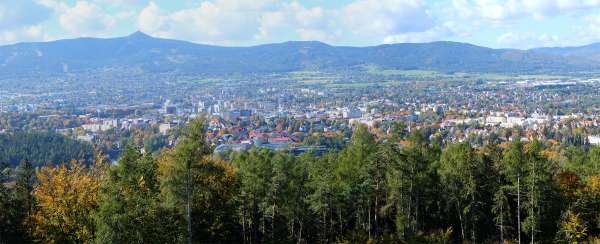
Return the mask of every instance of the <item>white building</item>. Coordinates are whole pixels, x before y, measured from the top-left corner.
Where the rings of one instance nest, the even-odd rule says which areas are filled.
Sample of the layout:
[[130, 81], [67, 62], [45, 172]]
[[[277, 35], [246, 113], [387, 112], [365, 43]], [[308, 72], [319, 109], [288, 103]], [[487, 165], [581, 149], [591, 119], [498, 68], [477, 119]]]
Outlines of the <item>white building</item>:
[[506, 118], [506, 123], [501, 125], [503, 126], [502, 127], [508, 128], [512, 128], [518, 126], [523, 126], [525, 119], [522, 117], [510, 117]]
[[600, 145], [600, 136], [596, 135], [592, 136], [588, 136], [588, 140], [591, 145]]
[[490, 126], [494, 126], [506, 123], [507, 122], [507, 118], [506, 117], [496, 116], [489, 116], [485, 118], [485, 121], [486, 125]]
[[351, 109], [344, 109], [342, 113], [342, 117], [345, 119], [353, 119], [360, 118], [362, 117], [362, 113], [359, 109], [353, 108], [349, 108]]
[[167, 134], [171, 129], [172, 128], [171, 124], [165, 123], [159, 125], [159, 132], [163, 135], [167, 135]]

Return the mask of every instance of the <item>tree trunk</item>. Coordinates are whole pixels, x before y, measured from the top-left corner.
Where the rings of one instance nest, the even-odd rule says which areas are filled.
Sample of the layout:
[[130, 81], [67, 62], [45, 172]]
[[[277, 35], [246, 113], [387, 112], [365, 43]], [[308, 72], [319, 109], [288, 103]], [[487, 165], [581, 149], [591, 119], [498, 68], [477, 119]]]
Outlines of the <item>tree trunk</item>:
[[375, 197], [374, 214], [374, 232], [376, 236], [379, 232], [378, 220], [379, 206], [378, 202], [379, 200], [379, 183], [378, 181], [376, 189], [377, 188]]
[[251, 243], [260, 243], [260, 234], [259, 230], [260, 226], [259, 219], [260, 218], [259, 215], [258, 207], [256, 203], [256, 200], [253, 200], [252, 207], [252, 224], [251, 228], [252, 234], [252, 239]]
[[461, 236], [463, 242], [465, 240], [465, 236], [464, 223], [462, 216], [461, 208], [459, 203], [457, 203], [457, 211], [459, 218], [460, 225], [461, 231]]
[[329, 240], [333, 233], [335, 228], [333, 220], [334, 216], [334, 211], [332, 207], [331, 208], [332, 204], [331, 198], [329, 198], [329, 219], [328, 229], [326, 239]]
[[300, 221], [299, 225], [299, 229], [298, 242], [300, 244], [302, 241], [302, 237], [303, 225], [301, 221]]
[[[472, 209], [471, 209], [470, 213], [471, 229], [471, 240], [473, 243], [477, 243], [476, 240], [476, 233], [475, 228], [476, 230], [476, 224], [474, 220], [473, 214], [474, 210]], [[472, 193], [471, 196], [471, 203], [473, 207], [471, 208], [474, 208], [475, 206], [475, 200], [474, 193]]]
[[342, 235], [343, 233], [343, 227], [341, 213], [341, 209], [338, 209], [339, 225], [339, 235]]
[[367, 209], [368, 213], [368, 237], [370, 241], [371, 239], [371, 210], [369, 205]]
[[186, 208], [187, 216], [187, 220], [188, 244], [192, 244], [192, 230], [191, 209], [191, 203], [192, 199], [191, 188], [191, 165], [188, 164], [187, 180], [186, 185], [187, 201]]
[[520, 201], [520, 174], [517, 178], [518, 182], [517, 183], [517, 211], [518, 229], [518, 243], [520, 244], [521, 242], [521, 226]]
[[503, 203], [501, 203], [500, 208], [500, 239], [501, 243], [504, 243], [504, 235], [503, 220], [504, 216], [503, 207]]
[[327, 234], [326, 232], [327, 228], [326, 211], [327, 210], [323, 209], [322, 213], [323, 221], [322, 219], [323, 223], [323, 227], [325, 231], [322, 234], [321, 240], [324, 244], [326, 242]]
[[536, 202], [535, 201], [536, 194], [534, 190], [535, 184], [535, 160], [533, 160], [532, 175], [532, 180], [531, 187], [530, 192], [531, 190], [531, 198], [530, 211], [533, 216], [532, 216], [534, 223], [531, 224], [531, 244], [534, 244], [535, 234], [535, 226], [537, 223], [536, 216], [534, 210]]
[[247, 208], [246, 199], [244, 195], [242, 203], [242, 227], [243, 231], [242, 232], [243, 242], [244, 244], [247, 243], [248, 240], [247, 239], [246, 220]]
[[290, 227], [291, 237], [294, 237], [296, 235], [295, 230], [295, 226], [296, 218], [295, 216], [291, 222]]
[[271, 227], [271, 232], [270, 236], [271, 240], [274, 240], [274, 235], [275, 229], [274, 231], [275, 221], [275, 212], [276, 206], [274, 203], [272, 206]]
[[419, 214], [420, 198], [419, 193], [418, 191], [416, 195], [415, 212], [415, 225], [414, 232], [416, 233], [417, 230], [419, 230]]
[[[411, 195], [409, 195], [408, 198], [408, 205], [409, 205], [407, 209], [408, 213], [407, 217], [408, 217], [410, 221], [410, 218], [413, 218], [412, 210], [413, 208], [412, 203], [413, 205], [413, 200]], [[412, 180], [411, 180], [409, 188], [409, 194], [413, 194], [413, 184]], [[411, 226], [410, 226], [412, 233], [414, 233], [416, 232], [414, 226], [414, 225], [411, 220], [410, 223], [411, 221]]]

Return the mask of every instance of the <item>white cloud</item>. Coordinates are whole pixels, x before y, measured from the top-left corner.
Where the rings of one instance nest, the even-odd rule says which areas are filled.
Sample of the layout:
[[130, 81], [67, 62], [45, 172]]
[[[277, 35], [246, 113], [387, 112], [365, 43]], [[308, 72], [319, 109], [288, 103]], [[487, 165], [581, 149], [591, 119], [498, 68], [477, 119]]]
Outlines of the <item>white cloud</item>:
[[561, 46], [561, 39], [559, 36], [555, 35], [545, 34], [543, 34], [538, 36], [538, 40], [542, 45], [543, 46]]
[[137, 20], [137, 25], [140, 30], [163, 37], [174, 38], [178, 38], [195, 41], [213, 43], [226, 43], [252, 39], [259, 30], [259, 15], [270, 6], [271, 0], [262, 0], [256, 1], [244, 0], [240, 1], [224, 0], [217, 1], [207, 1], [200, 3], [197, 7], [170, 12], [164, 11], [155, 2], [150, 2], [140, 13]]
[[264, 12], [259, 18], [259, 32], [254, 38], [265, 40], [276, 38], [277, 35], [281, 35], [286, 30], [291, 31], [298, 35], [301, 40], [309, 40], [334, 41], [339, 33], [339, 31], [335, 31], [334, 16], [334, 11], [330, 10], [326, 10], [320, 7], [307, 8], [296, 2], [293, 2], [283, 5], [277, 10]]
[[80, 35], [91, 35], [103, 33], [116, 23], [116, 17], [107, 14], [94, 3], [86, 1], [79, 1], [73, 6], [61, 7], [60, 10], [59, 22], [62, 27], [63, 28], [73, 34]]
[[520, 33], [512, 33], [512, 35], [505, 34], [497, 38], [497, 43], [505, 46], [523, 48], [528, 48], [546, 46], [579, 46], [597, 42], [600, 42], [600, 14], [596, 14], [594, 15], [589, 15], [578, 18], [580, 22], [579, 25], [573, 26], [569, 32], [559, 35], [542, 34]]
[[30, 0], [22, 0], [18, 1], [0, 1], [0, 44], [8, 44], [18, 42], [39, 40], [43, 38], [44, 34], [42, 30], [41, 24], [50, 18], [52, 10], [46, 6]]
[[[543, 46], [558, 46], [587, 44], [584, 40], [589, 40], [588, 36], [592, 33], [591, 26], [582, 27], [574, 26], [567, 30], [562, 27], [557, 27], [556, 33], [561, 33], [560, 35], [537, 32], [534, 26], [539, 25], [549, 25], [558, 18], [573, 19], [578, 19], [590, 10], [600, 7], [600, 0], [451, 0], [451, 7], [442, 13], [445, 18], [461, 24], [452, 26], [452, 36], [467, 39], [471, 36], [478, 35], [483, 32], [493, 33], [497, 30], [505, 30], [495, 38], [495, 42], [485, 44], [489, 46], [494, 46], [525, 49]], [[530, 28], [529, 32], [523, 31], [523, 27]], [[582, 21], [574, 21], [574, 23], [582, 24]], [[521, 31], [505, 31], [517, 29]]]
[[600, 14], [590, 15], [584, 16], [579, 19], [584, 23], [580, 26], [574, 28], [574, 33], [572, 36], [572, 38], [577, 40], [572, 41], [570, 45], [582, 45], [600, 41]]
[[[232, 45], [245, 45], [292, 40], [317, 40], [340, 45], [370, 45], [382, 43], [413, 42], [425, 42], [450, 39], [455, 40], [480, 40], [482, 45], [520, 48], [548, 44], [566, 45], [583, 44], [600, 40], [600, 17], [593, 15], [582, 17], [598, 10], [600, 6], [600, 0], [352, 0], [343, 4], [313, 5], [309, 6], [300, 0], [187, 0], [176, 10], [161, 5], [159, 0], [52, 0], [0, 0], [0, 43], [48, 39], [48, 33], [57, 38], [83, 36], [108, 36], [123, 35], [125, 30], [133, 32], [135, 28], [156, 36], [206, 43]], [[535, 22], [533, 26], [543, 25], [545, 21], [558, 17], [577, 24], [568, 31], [562, 26], [556, 32], [561, 36], [525, 33], [523, 26]]]
[[115, 7], [124, 6], [130, 7], [133, 6], [141, 6], [145, 4], [146, 4], [147, 1], [145, 0], [92, 0], [96, 3], [100, 5], [117, 6]]
[[22, 28], [28, 26], [39, 24], [40, 22], [44, 21], [50, 17], [51, 10], [44, 6], [30, 0], [20, 0], [18, 1], [0, 1], [0, 29], [5, 29]]
[[539, 19], [564, 13], [571, 11], [581, 10], [600, 6], [600, 0], [453, 0], [453, 7], [464, 17], [476, 17], [496, 21], [508, 21], [527, 16], [530, 16]]
[[0, 44], [7, 44], [19, 42], [44, 40], [49, 37], [41, 30], [43, 30], [42, 26], [38, 25], [31, 26], [27, 26], [19, 28], [8, 30], [0, 30]]
[[438, 41], [444, 39], [444, 37], [451, 36], [454, 32], [447, 26], [438, 26], [424, 31], [418, 32], [411, 32], [386, 36], [382, 42], [386, 44], [401, 43], [417, 43]]
[[528, 49], [538, 47], [543, 47], [562, 46], [563, 40], [556, 35], [551, 35], [545, 33], [541, 34], [521, 33], [513, 32], [508, 32], [499, 36], [496, 40], [497, 44], [503, 47], [510, 48]]
[[437, 27], [438, 21], [432, 17], [427, 5], [422, 0], [356, 0], [348, 4], [335, 8], [307, 7], [296, 1], [288, 2], [269, 0], [252, 1], [248, 0], [235, 1], [231, 0], [202, 1], [197, 7], [170, 12], [160, 8], [157, 3], [151, 2], [138, 14], [137, 25], [140, 30], [163, 37], [183, 39], [206, 43], [229, 44], [282, 41], [291, 39], [316, 40], [331, 42], [336, 42], [342, 39], [349, 40], [376, 40], [381, 41], [390, 36], [414, 33], [433, 36], [432, 32], [441, 33]]
[[151, 33], [155, 33], [161, 29], [166, 19], [161, 10], [154, 2], [150, 2], [140, 13], [137, 19], [138, 27], [140, 30]]
[[591, 31], [591, 34], [594, 34], [599, 35], [600, 33], [600, 15], [589, 15], [591, 16], [586, 16], [582, 19], [589, 25], [587, 25], [588, 27], [587, 29]]
[[337, 34], [335, 33], [328, 33], [327, 31], [316, 29], [309, 29], [301, 28], [296, 30], [296, 31], [302, 40], [315, 40], [327, 42], [334, 42], [336, 37], [331, 34]]
[[427, 30], [435, 26], [435, 21], [422, 1], [416, 0], [358, 0], [344, 7], [341, 14], [343, 20], [354, 33], [365, 33], [387, 35], [412, 32], [419, 32]]
[[513, 46], [522, 42], [526, 39], [528, 38], [523, 35], [511, 32], [509, 32], [501, 35], [496, 39], [497, 43], [503, 46]]

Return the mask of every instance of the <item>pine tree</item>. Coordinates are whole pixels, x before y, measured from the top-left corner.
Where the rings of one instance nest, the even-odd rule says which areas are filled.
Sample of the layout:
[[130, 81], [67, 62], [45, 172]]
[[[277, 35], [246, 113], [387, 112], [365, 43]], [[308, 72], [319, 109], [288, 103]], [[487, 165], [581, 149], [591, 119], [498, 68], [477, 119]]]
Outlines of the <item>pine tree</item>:
[[522, 230], [521, 226], [522, 222], [522, 214], [521, 212], [522, 208], [523, 192], [522, 182], [527, 172], [526, 161], [526, 157], [524, 153], [522, 143], [518, 141], [514, 141], [509, 144], [508, 148], [504, 151], [502, 160], [501, 173], [506, 179], [508, 184], [505, 188], [509, 190], [511, 194], [516, 198], [516, 207], [514, 216], [516, 216], [516, 222], [517, 226], [516, 231], [517, 239], [518, 243], [521, 243], [521, 234]]
[[0, 209], [3, 211], [0, 211], [0, 243], [14, 243], [25, 242], [22, 239], [23, 233], [20, 232], [21, 228], [21, 221], [19, 218], [20, 214], [10, 188], [7, 187], [11, 170], [8, 166], [8, 164], [0, 163]]
[[162, 151], [158, 161], [158, 180], [160, 188], [160, 197], [161, 205], [171, 211], [176, 212], [185, 220], [186, 232], [181, 234], [185, 235], [188, 242], [205, 242], [236, 241], [237, 228], [234, 219], [233, 202], [239, 188], [239, 179], [236, 171], [230, 164], [210, 158], [210, 147], [205, 140], [204, 118], [199, 118], [190, 122], [185, 128], [181, 139], [174, 149]]
[[476, 242], [489, 231], [489, 227], [492, 223], [488, 217], [492, 212], [492, 200], [496, 187], [496, 178], [493, 166], [493, 162], [490, 156], [476, 151], [467, 143], [461, 143], [448, 145], [442, 154], [438, 171], [440, 174], [442, 187], [447, 195], [446, 199], [450, 205], [448, 209], [455, 209], [460, 223], [461, 237], [463, 241], [468, 239], [472, 242]]
[[588, 153], [588, 157], [587, 169], [585, 173], [585, 176], [589, 176], [596, 175], [600, 173], [600, 146], [594, 146], [592, 147], [591, 147]]
[[24, 237], [28, 238], [30, 233], [32, 233], [32, 219], [31, 219], [35, 204], [33, 196], [33, 191], [35, 183], [35, 171], [31, 163], [27, 160], [22, 160], [16, 171], [15, 186], [13, 192], [13, 197], [17, 211], [17, 220], [20, 224], [19, 229]]
[[[339, 163], [335, 165], [334, 172], [335, 172], [336, 182], [340, 189], [340, 195], [343, 208], [338, 210], [343, 219], [348, 219], [346, 229], [351, 230], [349, 238], [354, 241], [358, 241], [357, 237], [363, 235], [370, 239], [371, 232], [372, 210], [374, 186], [374, 181], [370, 174], [369, 169], [374, 162], [375, 154], [377, 149], [374, 137], [369, 131], [367, 126], [361, 124], [356, 129], [349, 144], [339, 155]], [[342, 227], [344, 223], [339, 223]]]
[[549, 224], [558, 222], [559, 212], [554, 209], [559, 208], [559, 188], [554, 178], [556, 174], [552, 163], [542, 154], [543, 150], [542, 145], [539, 141], [535, 140], [527, 145], [526, 156], [527, 172], [522, 182], [524, 189], [525, 197], [524, 206], [527, 210], [527, 216], [524, 221], [525, 232], [529, 234], [532, 244], [540, 239], [545, 238], [549, 238], [557, 231], [556, 224]]
[[442, 214], [440, 206], [441, 206], [437, 167], [434, 162], [438, 160], [439, 156], [438, 145], [429, 145], [428, 141], [421, 130], [413, 130], [408, 136], [406, 145], [394, 156], [389, 157], [392, 161], [387, 163], [389, 168], [386, 172], [386, 203], [382, 211], [389, 212], [388, 216], [394, 216], [394, 223], [396, 236], [401, 240], [409, 240], [417, 235], [421, 231], [427, 228], [437, 228]]
[[240, 172], [241, 183], [240, 196], [242, 207], [241, 211], [245, 242], [254, 243], [260, 243], [270, 236], [266, 236], [267, 220], [267, 212], [270, 205], [270, 194], [272, 186], [273, 171], [272, 162], [273, 154], [266, 149], [260, 150], [253, 149], [246, 153], [243, 153], [235, 159], [234, 163]]
[[142, 155], [133, 147], [127, 146], [117, 165], [110, 168], [107, 176], [103, 181], [98, 194], [98, 210], [95, 216], [96, 228], [96, 242], [105, 243], [169, 243], [180, 242], [185, 238], [181, 235], [181, 220], [171, 210], [161, 208], [158, 201], [159, 188], [156, 173], [156, 161], [149, 155]]
[[308, 179], [304, 186], [308, 192], [308, 195], [305, 201], [308, 203], [308, 206], [314, 215], [316, 219], [314, 222], [318, 223], [318, 230], [319, 228], [318, 237], [320, 243], [327, 243], [333, 241], [336, 230], [338, 229], [336, 224], [337, 216], [335, 212], [337, 210], [336, 205], [337, 188], [334, 183], [335, 177], [331, 169], [337, 160], [337, 156], [334, 152], [330, 152], [320, 157], [307, 162], [308, 172]]

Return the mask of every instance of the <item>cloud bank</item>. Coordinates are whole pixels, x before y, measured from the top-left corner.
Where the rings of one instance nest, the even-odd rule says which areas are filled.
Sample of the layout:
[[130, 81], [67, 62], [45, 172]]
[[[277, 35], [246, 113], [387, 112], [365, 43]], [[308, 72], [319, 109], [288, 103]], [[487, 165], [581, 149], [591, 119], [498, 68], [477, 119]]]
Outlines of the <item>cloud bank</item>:
[[[526, 48], [539, 46], [579, 44], [600, 40], [600, 0], [358, 0], [342, 1], [329, 4], [311, 4], [298, 0], [195, 0], [179, 1], [157, 0], [20, 0], [16, 1], [0, 1], [0, 44], [87, 36], [104, 37], [119, 36], [139, 30], [155, 36], [179, 39], [200, 43], [224, 45], [251, 45], [292, 40], [316, 40], [339, 45], [375, 45], [385, 43], [414, 42], [427, 42], [443, 40], [463, 41], [498, 47]], [[563, 20], [570, 22], [561, 27], [553, 24]]]

